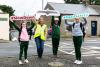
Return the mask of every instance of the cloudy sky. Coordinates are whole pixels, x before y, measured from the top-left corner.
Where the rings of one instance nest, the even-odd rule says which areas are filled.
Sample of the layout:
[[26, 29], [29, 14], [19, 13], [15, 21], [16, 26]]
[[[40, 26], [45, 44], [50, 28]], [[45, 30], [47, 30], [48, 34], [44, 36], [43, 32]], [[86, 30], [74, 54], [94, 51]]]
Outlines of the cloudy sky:
[[[15, 11], [15, 15], [34, 15], [35, 12], [42, 9], [42, 0], [0, 0], [0, 4], [3, 4], [8, 5], [13, 7], [13, 9], [17, 10]], [[64, 3], [63, 0], [44, 0], [44, 8], [48, 1], [49, 2], [53, 2], [60, 3]]]

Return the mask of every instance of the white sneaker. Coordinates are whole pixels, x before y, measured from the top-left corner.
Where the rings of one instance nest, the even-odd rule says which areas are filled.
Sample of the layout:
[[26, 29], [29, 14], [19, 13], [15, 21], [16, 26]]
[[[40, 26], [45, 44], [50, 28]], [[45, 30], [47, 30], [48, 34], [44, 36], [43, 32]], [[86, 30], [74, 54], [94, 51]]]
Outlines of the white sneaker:
[[82, 64], [82, 61], [77, 60], [79, 61], [75, 64]]
[[78, 61], [79, 60], [75, 60], [74, 63], [77, 63]]
[[23, 62], [28, 63], [29, 63], [29, 61], [27, 59]]
[[22, 65], [23, 64], [21, 60], [19, 60], [19, 64]]

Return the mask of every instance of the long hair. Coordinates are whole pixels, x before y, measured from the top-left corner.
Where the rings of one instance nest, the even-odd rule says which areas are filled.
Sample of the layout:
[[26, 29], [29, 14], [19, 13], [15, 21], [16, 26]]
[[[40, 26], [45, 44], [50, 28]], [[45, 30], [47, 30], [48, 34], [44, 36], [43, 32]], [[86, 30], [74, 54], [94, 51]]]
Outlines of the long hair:
[[[22, 21], [20, 28], [22, 31], [22, 24], [26, 22]], [[27, 22], [26, 24], [26, 29], [27, 27]]]

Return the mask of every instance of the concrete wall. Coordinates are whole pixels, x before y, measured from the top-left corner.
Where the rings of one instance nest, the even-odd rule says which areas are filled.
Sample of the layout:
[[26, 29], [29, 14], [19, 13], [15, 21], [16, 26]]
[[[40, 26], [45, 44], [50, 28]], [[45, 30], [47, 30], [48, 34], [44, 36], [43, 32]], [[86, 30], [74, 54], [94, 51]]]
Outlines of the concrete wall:
[[0, 14], [0, 39], [7, 40], [9, 40], [9, 14]]
[[87, 30], [86, 28], [87, 32], [87, 35], [91, 36], [91, 21], [97, 21], [97, 36], [99, 36], [100, 34], [100, 16], [91, 16], [87, 18], [88, 23], [87, 26]]

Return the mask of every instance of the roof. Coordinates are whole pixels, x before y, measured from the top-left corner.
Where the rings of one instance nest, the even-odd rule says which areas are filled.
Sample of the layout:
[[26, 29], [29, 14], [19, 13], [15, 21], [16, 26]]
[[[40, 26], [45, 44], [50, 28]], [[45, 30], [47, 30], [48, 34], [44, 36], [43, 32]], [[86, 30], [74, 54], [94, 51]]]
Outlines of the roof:
[[100, 14], [100, 6], [96, 5], [89, 5], [89, 7], [93, 8], [95, 10]]
[[100, 13], [97, 12], [99, 11], [97, 11], [93, 8], [90, 6], [86, 6], [83, 4], [70, 4], [60, 3], [56, 3], [48, 2], [45, 8], [46, 11], [46, 9], [59, 11], [61, 14], [74, 14], [85, 13], [89, 13], [91, 15], [100, 15]]

